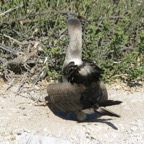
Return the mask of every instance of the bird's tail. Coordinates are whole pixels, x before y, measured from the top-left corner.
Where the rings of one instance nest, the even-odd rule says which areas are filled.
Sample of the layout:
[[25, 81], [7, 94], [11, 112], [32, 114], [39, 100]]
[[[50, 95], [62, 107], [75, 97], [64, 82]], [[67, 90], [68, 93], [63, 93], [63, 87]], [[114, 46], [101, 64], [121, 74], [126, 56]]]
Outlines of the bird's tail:
[[101, 114], [99, 115], [104, 115], [116, 117], [120, 117], [121, 116], [105, 108], [100, 108], [98, 109], [94, 112]]
[[103, 101], [98, 103], [100, 107], [105, 107], [114, 105], [118, 105], [122, 103], [122, 101], [114, 100], [105, 100]]

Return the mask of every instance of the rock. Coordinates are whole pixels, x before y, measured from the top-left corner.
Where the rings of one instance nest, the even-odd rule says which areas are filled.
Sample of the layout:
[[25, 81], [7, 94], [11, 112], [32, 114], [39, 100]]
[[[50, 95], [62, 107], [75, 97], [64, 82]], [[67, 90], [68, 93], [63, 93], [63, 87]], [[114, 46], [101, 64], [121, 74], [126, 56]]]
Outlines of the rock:
[[17, 141], [16, 144], [71, 144], [69, 141], [61, 138], [58, 138], [49, 136], [45, 136], [30, 134], [24, 134], [20, 136]]

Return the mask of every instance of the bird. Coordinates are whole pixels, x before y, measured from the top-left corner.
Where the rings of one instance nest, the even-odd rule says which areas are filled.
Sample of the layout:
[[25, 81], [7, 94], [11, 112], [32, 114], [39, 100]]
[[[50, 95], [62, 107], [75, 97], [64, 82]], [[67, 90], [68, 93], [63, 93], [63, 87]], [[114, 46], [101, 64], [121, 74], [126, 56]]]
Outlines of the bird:
[[93, 82], [90, 87], [88, 87], [82, 84], [61, 83], [59, 83], [49, 84], [47, 87], [48, 99], [47, 97], [48, 103], [49, 108], [54, 111], [67, 113], [74, 112], [76, 113], [77, 120], [79, 121], [83, 121], [86, 119], [86, 115], [84, 114], [89, 114], [98, 113], [102, 115], [106, 115], [115, 117], [119, 117], [121, 116], [105, 108], [106, 107], [115, 105], [119, 105], [121, 102], [122, 101], [114, 100], [107, 100], [103, 99], [102, 94], [103, 92], [104, 94], [102, 83], [100, 82], [97, 83]]
[[[82, 28], [80, 20], [76, 17], [69, 13], [67, 13], [67, 26], [69, 38], [69, 44], [67, 49], [66, 52], [65, 60], [64, 61], [62, 71], [62, 81], [65, 82], [69, 82], [72, 84], [76, 83], [77, 84], [81, 84], [88, 85], [94, 80], [99, 80], [99, 79], [103, 73], [103, 70], [98, 67], [98, 66], [91, 62], [84, 62], [82, 59]], [[107, 90], [103, 82], [101, 82], [100, 86], [103, 90], [104, 91], [101, 96], [102, 98], [106, 100], [108, 99], [108, 95]], [[82, 112], [78, 112], [76, 116], [80, 118], [78, 119], [83, 119], [86, 117], [86, 116], [87, 115]], [[82, 118], [83, 116], [84, 118]]]
[[87, 114], [99, 113], [101, 115], [107, 115], [111, 116], [120, 117], [119, 115], [103, 107], [120, 104], [121, 102], [122, 101], [118, 101], [108, 100], [108, 95], [107, 90], [104, 84], [100, 79], [101, 78], [104, 71], [95, 64], [95, 63], [87, 61], [82, 60], [82, 27], [79, 19], [72, 15], [68, 13], [67, 16], [67, 23], [69, 38], [69, 44], [67, 49], [65, 58], [62, 70], [62, 83], [52, 84], [48, 85], [47, 89], [49, 106], [54, 110], [55, 110], [66, 113], [73, 112], [75, 112], [78, 121], [82, 121], [86, 120]]

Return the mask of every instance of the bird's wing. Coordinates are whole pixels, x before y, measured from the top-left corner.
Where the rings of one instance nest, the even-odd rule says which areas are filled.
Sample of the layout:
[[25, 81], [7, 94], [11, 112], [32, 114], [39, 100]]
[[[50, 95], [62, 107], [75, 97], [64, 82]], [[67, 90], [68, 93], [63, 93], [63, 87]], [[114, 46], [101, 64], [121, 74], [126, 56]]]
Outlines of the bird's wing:
[[83, 107], [80, 101], [80, 99], [81, 93], [87, 88], [83, 85], [79, 85], [75, 84], [73, 85], [69, 83], [59, 83], [57, 84], [52, 84], [48, 85], [47, 90], [48, 96], [48, 100], [50, 104], [58, 110], [64, 112], [73, 112], [81, 110]]
[[92, 108], [96, 111], [99, 107], [108, 106], [119, 104], [121, 103], [118, 101], [107, 100], [107, 95], [103, 96], [103, 87], [102, 87], [100, 82], [98, 82], [93, 84], [89, 87], [87, 87], [81, 84], [73, 84], [73, 85], [69, 83], [62, 83], [52, 84], [48, 85], [47, 89], [48, 97], [48, 102], [54, 107], [58, 110], [64, 112], [75, 112], [86, 109]]

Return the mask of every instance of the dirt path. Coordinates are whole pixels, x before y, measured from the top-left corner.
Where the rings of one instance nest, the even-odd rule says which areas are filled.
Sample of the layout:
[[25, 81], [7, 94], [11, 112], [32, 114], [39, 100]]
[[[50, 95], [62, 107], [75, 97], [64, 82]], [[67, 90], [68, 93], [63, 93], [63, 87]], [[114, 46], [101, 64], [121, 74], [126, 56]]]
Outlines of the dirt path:
[[[144, 86], [140, 87], [136, 87], [132, 89], [125, 87], [125, 84], [121, 85], [113, 85], [110, 87], [108, 87], [109, 98], [111, 98], [124, 101], [121, 105], [108, 108], [121, 115], [121, 118], [113, 118], [104, 116], [91, 122], [87, 122], [79, 123], [73, 121], [62, 119], [56, 116], [51, 112], [47, 106], [36, 106], [36, 102], [29, 98], [32, 97], [46, 96], [46, 85], [40, 86], [36, 86], [32, 88], [28, 85], [24, 88], [22, 93], [16, 96], [15, 95], [16, 90], [17, 86], [13, 87], [9, 91], [4, 92], [7, 86], [7, 84], [1, 82], [0, 85], [0, 144], [17, 144], [21, 143], [25, 144], [23, 140], [27, 140], [28, 137], [32, 137], [36, 140], [36, 136], [40, 138], [41, 136], [41, 144], [46, 144], [46, 138], [56, 138], [55, 141], [53, 139], [51, 143], [59, 143], [63, 144], [67, 143], [78, 144], [124, 144], [140, 144], [144, 143]], [[35, 144], [40, 144], [40, 139], [39, 142], [33, 142]], [[34, 140], [29, 140], [29, 144]]]

